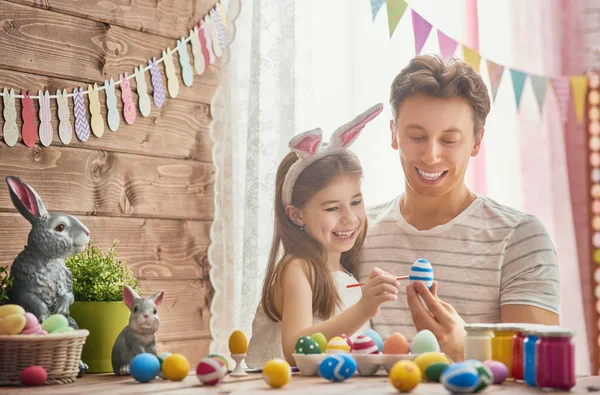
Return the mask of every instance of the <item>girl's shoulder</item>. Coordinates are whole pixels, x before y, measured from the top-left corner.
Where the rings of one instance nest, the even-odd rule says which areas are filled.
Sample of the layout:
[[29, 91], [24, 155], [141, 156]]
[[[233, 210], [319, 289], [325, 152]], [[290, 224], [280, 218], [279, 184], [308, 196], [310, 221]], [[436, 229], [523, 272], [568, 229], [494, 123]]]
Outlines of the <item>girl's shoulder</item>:
[[303, 259], [293, 256], [287, 256], [282, 259], [278, 265], [278, 273], [274, 281], [281, 280], [287, 276], [295, 277], [304, 275], [307, 278], [311, 278], [312, 274], [312, 271], [310, 263]]

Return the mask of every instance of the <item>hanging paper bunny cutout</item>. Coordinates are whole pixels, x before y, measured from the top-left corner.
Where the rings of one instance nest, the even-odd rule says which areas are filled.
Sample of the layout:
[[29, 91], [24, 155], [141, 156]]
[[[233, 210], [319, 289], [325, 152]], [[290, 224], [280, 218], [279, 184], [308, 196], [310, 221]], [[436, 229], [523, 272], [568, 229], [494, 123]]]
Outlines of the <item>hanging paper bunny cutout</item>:
[[23, 142], [24, 142], [26, 146], [30, 147], [34, 145], [37, 139], [37, 132], [35, 124], [35, 113], [33, 101], [31, 97], [31, 92], [27, 92], [24, 90], [22, 90], [22, 94], [25, 98], [22, 98], [22, 116], [23, 120], [22, 131]]
[[70, 122], [70, 115], [68, 105], [67, 93], [66, 90], [61, 91], [57, 89], [57, 103], [58, 107], [59, 129], [59, 137], [63, 144], [67, 145], [71, 142], [72, 136], [72, 126]]
[[177, 47], [179, 58], [180, 65], [182, 70], [182, 76], [185, 86], [191, 86], [193, 82], [193, 73], [191, 68], [189, 56], [184, 38], [177, 41]]
[[120, 124], [120, 116], [117, 105], [117, 100], [114, 81], [112, 78], [109, 80], [105, 80], [104, 85], [105, 89], [107, 112], [107, 120], [109, 128], [113, 132], [117, 131]]
[[200, 22], [201, 31], [205, 34], [204, 35], [206, 48], [208, 52], [209, 56], [209, 62], [210, 64], [214, 64], [215, 60], [216, 60], [211, 36], [212, 32], [211, 31], [211, 26], [204, 21], [204, 20]]
[[199, 41], [201, 44], [201, 50], [204, 61], [205, 66], [204, 69], [208, 68], [210, 64], [210, 53], [208, 49], [208, 45], [206, 40], [206, 36], [204, 30], [204, 23], [202, 22], [201, 21], [198, 30], [198, 37]]
[[133, 101], [132, 92], [127, 74], [126, 72], [125, 75], [120, 75], [120, 87], [122, 92], [121, 96], [123, 103], [123, 112], [126, 123], [133, 124], [136, 118], [136, 109], [135, 105]]
[[50, 101], [49, 94], [46, 89], [45, 93], [40, 90], [38, 91], [39, 103], [39, 116], [40, 120], [39, 133], [40, 141], [42, 145], [47, 146], [51, 145], [53, 136], [53, 130], [51, 122]]
[[165, 72], [167, 76], [167, 84], [169, 95], [174, 98], [177, 97], [179, 90], [179, 84], [175, 70], [175, 66], [173, 60], [170, 48], [168, 48], [167, 51], [162, 51], [163, 58], [163, 62], [165, 66]]
[[147, 92], [147, 86], [145, 78], [144, 68], [141, 64], [139, 68], [135, 68], [135, 72], [136, 86], [138, 94], [139, 100], [139, 106], [141, 114], [146, 117], [150, 114], [151, 110], [151, 105], [149, 96]]
[[154, 102], [157, 107], [162, 107], [165, 100], [166, 93], [163, 84], [162, 75], [159, 70], [157, 65], [157, 61], [154, 56], [151, 61], [149, 59], [148, 63], [150, 67], [151, 76], [151, 80], [153, 87], [153, 98]]
[[102, 137], [104, 132], [104, 121], [101, 114], [100, 108], [100, 104], [98, 94], [98, 87], [95, 83], [94, 86], [88, 85], [89, 108], [91, 116], [91, 127], [92, 131], [96, 137]]
[[219, 43], [218, 32], [216, 25], [212, 19], [212, 15], [206, 15], [204, 19], [205, 23], [205, 28], [210, 34], [210, 39], [212, 44], [212, 48], [214, 53], [216, 57], [222, 57], [222, 49]]
[[196, 73], [201, 75], [205, 70], [205, 62], [202, 51], [202, 45], [199, 38], [198, 33], [198, 27], [194, 25], [194, 27], [190, 32], [192, 51], [194, 58], [194, 66]]
[[3, 132], [4, 140], [7, 145], [11, 147], [17, 144], [18, 138], [19, 133], [18, 128], [16, 121], [17, 113], [15, 105], [15, 94], [12, 88], [9, 93], [5, 87], [3, 93], [4, 111], [3, 111], [5, 123], [4, 122]]
[[75, 127], [76, 134], [80, 141], [84, 142], [88, 140], [90, 135], [90, 128], [89, 123], [87, 117], [87, 112], [85, 106], [84, 98], [82, 93], [83, 89], [81, 88], [75, 88], [74, 91], [73, 101], [74, 103]]

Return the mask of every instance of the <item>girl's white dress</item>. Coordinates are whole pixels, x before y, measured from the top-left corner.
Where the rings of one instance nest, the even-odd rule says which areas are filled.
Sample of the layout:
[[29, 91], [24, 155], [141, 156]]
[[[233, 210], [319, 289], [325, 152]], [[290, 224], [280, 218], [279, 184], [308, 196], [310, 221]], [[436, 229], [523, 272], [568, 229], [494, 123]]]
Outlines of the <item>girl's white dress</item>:
[[[274, 358], [278, 358], [285, 359], [282, 348], [282, 327], [281, 322], [272, 321], [266, 314], [259, 304], [252, 326], [252, 333], [245, 361], [249, 368], [262, 368], [267, 361]], [[344, 271], [337, 271], [332, 272], [337, 288], [337, 290], [342, 302], [342, 306], [336, 309], [335, 315], [359, 301], [362, 295], [362, 291], [361, 287], [346, 288], [346, 286], [358, 282], [353, 275]], [[361, 333], [370, 328], [370, 323], [368, 320], [359, 331], [349, 337], [353, 340]], [[323, 320], [315, 316], [313, 318], [313, 325], [322, 322]]]

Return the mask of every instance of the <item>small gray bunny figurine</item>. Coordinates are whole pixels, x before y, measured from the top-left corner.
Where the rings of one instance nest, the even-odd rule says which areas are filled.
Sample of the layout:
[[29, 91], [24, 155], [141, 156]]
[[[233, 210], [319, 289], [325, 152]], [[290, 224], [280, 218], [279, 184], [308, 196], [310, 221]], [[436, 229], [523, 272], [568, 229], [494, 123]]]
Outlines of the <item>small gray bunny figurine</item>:
[[32, 225], [27, 244], [14, 261], [10, 270], [10, 275], [13, 279], [13, 287], [9, 297], [9, 303], [17, 304], [36, 316], [41, 323], [52, 314], [61, 314], [67, 317], [71, 327], [78, 329], [77, 324], [69, 316], [69, 309], [74, 300], [72, 289], [72, 274], [66, 266], [64, 260], [70, 256], [83, 251], [88, 243], [90, 233], [87, 227], [73, 216], [61, 213], [48, 213], [42, 201], [34, 189], [14, 176], [6, 177], [12, 202], [17, 209]]
[[126, 284], [123, 291], [123, 300], [125, 304], [130, 310], [129, 324], [123, 329], [117, 338], [112, 350], [112, 364], [114, 375], [128, 375], [130, 372], [130, 362], [137, 355], [141, 353], [148, 353], [157, 354], [156, 349], [155, 334], [159, 327], [159, 318], [157, 313], [157, 309], [160, 305], [163, 299], [164, 293], [162, 289], [149, 298], [140, 298], [138, 294]]

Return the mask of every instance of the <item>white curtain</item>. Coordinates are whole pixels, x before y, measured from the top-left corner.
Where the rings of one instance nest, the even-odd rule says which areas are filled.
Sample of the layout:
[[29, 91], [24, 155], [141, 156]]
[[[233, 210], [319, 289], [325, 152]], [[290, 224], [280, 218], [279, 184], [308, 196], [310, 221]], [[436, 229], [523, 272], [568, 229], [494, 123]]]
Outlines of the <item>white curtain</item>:
[[[216, 210], [209, 252], [212, 282], [215, 289], [211, 325], [213, 337], [212, 351], [227, 354], [227, 338], [234, 329], [241, 329], [250, 337], [251, 324], [258, 301], [272, 233], [272, 200], [276, 167], [287, 151], [287, 142], [292, 135], [320, 126], [326, 138], [336, 128], [376, 102], [384, 102], [386, 111], [365, 128], [360, 140], [352, 147], [361, 158], [364, 169], [363, 191], [367, 205], [378, 204], [392, 198], [404, 190], [403, 178], [397, 154], [390, 147], [388, 95], [391, 81], [415, 54], [410, 7], [434, 25], [421, 53], [439, 53], [436, 28], [461, 43], [468, 43], [465, 29], [467, 1], [408, 0], [409, 6], [390, 40], [385, 3], [373, 22], [369, 0], [278, 0], [244, 0], [240, 9], [238, 0], [231, 0], [230, 12], [236, 31], [215, 98], [211, 131], [215, 143], [214, 157], [217, 174], [215, 189]], [[589, 363], [562, 130], [555, 94], [549, 86], [543, 114], [539, 112], [530, 81], [525, 84], [519, 112], [516, 107], [510, 72], [506, 69], [486, 127], [485, 144], [486, 191], [479, 191], [502, 203], [537, 215], [546, 226], [555, 243], [561, 266], [562, 324], [576, 329], [577, 373], [589, 374]], [[533, 0], [526, 2], [479, 2], [479, 49], [482, 56], [501, 64], [528, 72], [552, 76], [560, 73], [560, 30], [561, 0]], [[481, 73], [489, 87], [485, 60], [481, 62]], [[466, 181], [471, 184], [473, 170]], [[462, 56], [460, 45], [456, 54]]]

